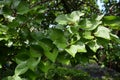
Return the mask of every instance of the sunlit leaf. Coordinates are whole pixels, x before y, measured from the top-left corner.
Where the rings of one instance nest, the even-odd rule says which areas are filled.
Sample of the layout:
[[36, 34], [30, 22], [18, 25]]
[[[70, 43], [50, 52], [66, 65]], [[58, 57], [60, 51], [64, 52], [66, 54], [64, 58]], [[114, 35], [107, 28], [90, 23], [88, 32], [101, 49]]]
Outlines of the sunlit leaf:
[[84, 13], [82, 13], [79, 11], [74, 11], [69, 15], [71, 16], [71, 20], [74, 22], [78, 22], [80, 18], [80, 17], [84, 15]]
[[76, 45], [71, 45], [70, 48], [66, 49], [65, 50], [73, 57], [75, 57], [76, 53], [79, 52], [86, 52], [85, 44], [84, 44], [81, 42], [80, 42]]
[[66, 19], [67, 15], [66, 17], [63, 13], [62, 15], [60, 15], [54, 20], [58, 23], [61, 24], [65, 24], [65, 26], [68, 22], [67, 17]]
[[59, 23], [60, 24], [65, 24], [63, 25], [71, 24], [69, 25], [73, 24], [77, 24], [79, 21], [80, 17], [84, 15], [84, 13], [82, 13], [79, 11], [74, 11], [70, 14], [64, 14], [63, 16], [63, 14], [57, 17], [55, 21]]
[[76, 43], [78, 44], [77, 47], [77, 51], [80, 52], [87, 52], [85, 46], [85, 44], [81, 42]]
[[75, 57], [76, 53], [77, 53], [77, 49], [75, 45], [73, 45], [68, 49], [65, 50], [73, 57]]
[[98, 30], [94, 33], [96, 37], [99, 37], [110, 40], [111, 39], [110, 36], [110, 30], [108, 28], [101, 26], [100, 26], [96, 29]]
[[95, 52], [101, 47], [97, 44], [96, 40], [88, 42], [88, 44], [87, 44], [90, 48], [92, 50]]
[[90, 31], [86, 31], [83, 33], [83, 37], [86, 39], [93, 39], [94, 37], [94, 35], [93, 37]]
[[28, 70], [27, 61], [24, 61], [20, 63], [20, 65], [19, 63], [15, 69], [15, 75], [19, 75], [23, 74]]
[[0, 63], [0, 68], [1, 70], [2, 66]]
[[105, 15], [101, 15], [97, 16], [96, 20], [100, 21], [104, 16]]
[[16, 75], [14, 75], [13, 78], [13, 80], [23, 80], [20, 76]]

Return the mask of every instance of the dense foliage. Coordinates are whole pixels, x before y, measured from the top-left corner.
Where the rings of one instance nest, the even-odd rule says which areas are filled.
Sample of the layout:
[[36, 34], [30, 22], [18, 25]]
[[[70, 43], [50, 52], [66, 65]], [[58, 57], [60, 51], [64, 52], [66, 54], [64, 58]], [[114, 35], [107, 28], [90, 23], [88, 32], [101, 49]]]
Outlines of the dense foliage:
[[[62, 78], [60, 80], [81, 79], [86, 80], [90, 79], [90, 75], [82, 71], [78, 71], [70, 69], [66, 70], [66, 68], [60, 68], [67, 65], [71, 66], [75, 66], [79, 64], [85, 65], [86, 63], [95, 62], [100, 65], [115, 69], [120, 72], [120, 51], [119, 53], [120, 45], [119, 33], [120, 25], [120, 17], [109, 13], [103, 14], [99, 10], [96, 1], [90, 0], [1, 0], [0, 3], [0, 79], [5, 80], [43, 80], [49, 79], [47, 80], [56, 79]], [[105, 0], [107, 5], [109, 0]], [[115, 13], [120, 12], [116, 10], [116, 12], [112, 11]], [[106, 5], [106, 11], [108, 10]], [[119, 7], [113, 7], [116, 9]]]

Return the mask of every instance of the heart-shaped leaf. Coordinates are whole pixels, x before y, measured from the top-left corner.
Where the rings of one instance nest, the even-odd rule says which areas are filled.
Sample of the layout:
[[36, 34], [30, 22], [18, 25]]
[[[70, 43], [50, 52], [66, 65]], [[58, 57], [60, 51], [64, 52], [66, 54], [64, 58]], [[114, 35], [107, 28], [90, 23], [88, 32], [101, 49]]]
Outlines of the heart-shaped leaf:
[[108, 28], [101, 26], [100, 25], [97, 29], [97, 31], [93, 34], [97, 37], [99, 37], [110, 40], [111, 39], [110, 36], [110, 30]]

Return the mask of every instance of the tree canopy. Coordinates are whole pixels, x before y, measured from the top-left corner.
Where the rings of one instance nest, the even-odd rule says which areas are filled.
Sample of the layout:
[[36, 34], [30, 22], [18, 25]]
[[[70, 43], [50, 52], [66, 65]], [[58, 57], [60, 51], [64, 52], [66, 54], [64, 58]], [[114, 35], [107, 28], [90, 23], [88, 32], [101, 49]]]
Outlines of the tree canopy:
[[[120, 71], [120, 51], [119, 53], [120, 45], [120, 30], [119, 32], [120, 26], [120, 1], [110, 0], [103, 0], [105, 11], [99, 11], [99, 5], [97, 5], [97, 0], [1, 0], [0, 3], [0, 79], [3, 80], [48, 80], [55, 79], [57, 75], [53, 74], [55, 73], [49, 70], [61, 69], [59, 70], [63, 71], [65, 70], [58, 67], [69, 65], [74, 66], [78, 64], [83, 64], [90, 63], [92, 59], [95, 62], [100, 65], [106, 66], [110, 68], [117, 69], [115, 70]], [[83, 72], [78, 72], [82, 74], [75, 74], [79, 75], [80, 79], [86, 80], [90, 79], [90, 76]], [[64, 77], [64, 78], [69, 80], [68, 78]], [[73, 73], [72, 76], [74, 71], [70, 71]]]

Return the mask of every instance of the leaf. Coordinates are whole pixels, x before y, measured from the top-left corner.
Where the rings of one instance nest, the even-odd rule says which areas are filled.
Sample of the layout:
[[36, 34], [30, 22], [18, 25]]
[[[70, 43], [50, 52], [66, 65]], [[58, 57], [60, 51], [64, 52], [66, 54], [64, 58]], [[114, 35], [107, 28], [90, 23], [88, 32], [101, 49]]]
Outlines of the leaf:
[[79, 23], [80, 16], [83, 16], [85, 14], [80, 12], [80, 11], [74, 11], [70, 14], [67, 14], [63, 15], [63, 14], [57, 17], [55, 20], [57, 23], [65, 25], [70, 24], [77, 24], [78, 21]]
[[47, 73], [49, 69], [53, 67], [53, 64], [52, 64], [48, 61], [44, 62], [41, 62], [39, 66], [40, 66], [40, 68], [43, 72]]
[[21, 0], [12, 0], [12, 3], [11, 8], [14, 9], [18, 6]]
[[[29, 57], [29, 50], [23, 49], [21, 49], [15, 57], [18, 61], [18, 63], [19, 65], [19, 62], [23, 61], [27, 61], [25, 60], [29, 59], [30, 55]], [[17, 61], [16, 60], [16, 62], [17, 62]]]
[[66, 19], [67, 16], [63, 14], [61, 15], [60, 15], [54, 20], [59, 24], [66, 25], [68, 22], [67, 17]]
[[78, 42], [76, 46], [77, 46], [77, 51], [80, 52], [87, 52], [85, 46], [85, 44], [81, 42]]
[[86, 39], [93, 39], [95, 37], [91, 35], [91, 31], [86, 31], [83, 33], [83, 37]]
[[84, 13], [82, 13], [79, 11], [73, 11], [70, 15], [72, 21], [75, 22], [79, 22], [80, 17], [84, 15]]
[[50, 32], [50, 37], [55, 45], [59, 48], [57, 49], [63, 49], [67, 46], [66, 43], [67, 42], [64, 34], [62, 30], [56, 29], [52, 29]]
[[76, 45], [71, 45], [70, 48], [66, 49], [65, 50], [73, 57], [75, 57], [76, 53], [79, 52], [86, 52], [85, 44], [84, 44], [81, 42], [80, 42]]
[[[12, 80], [24, 80], [17, 75], [14, 75]], [[8, 78], [8, 80], [9, 80], [9, 79]]]
[[32, 57], [36, 57], [34, 58], [38, 57], [41, 57], [40, 51], [37, 50], [33, 48], [30, 48], [30, 56]]
[[72, 57], [76, 57], [75, 56], [77, 52], [77, 49], [75, 45], [72, 45], [69, 49], [65, 49]]
[[58, 62], [62, 63], [64, 65], [70, 65], [70, 59], [66, 57], [65, 58], [65, 53], [62, 55], [58, 55], [58, 59], [57, 57]]
[[54, 63], [57, 58], [58, 54], [58, 49], [56, 48], [54, 48], [52, 53], [54, 58], [53, 57], [53, 61]]
[[90, 48], [92, 50], [95, 52], [101, 47], [97, 44], [96, 40], [94, 40], [87, 43], [87, 44]]
[[99, 21], [105, 16], [103, 15], [98, 15], [96, 19], [98, 21]]
[[1, 70], [2, 66], [0, 63], [0, 68]]
[[39, 41], [39, 45], [43, 48], [44, 51], [50, 51], [51, 49], [51, 47], [50, 47], [45, 43], [41, 41]]
[[15, 76], [9, 76], [1, 80], [24, 80], [17, 75], [13, 75]]
[[2, 25], [0, 22], [0, 34], [4, 34], [2, 33], [5, 32], [9, 29], [8, 28], [6, 25]]
[[19, 63], [15, 69], [15, 75], [19, 75], [23, 74], [28, 70], [27, 61], [24, 61], [20, 63], [20, 65]]
[[117, 16], [104, 16], [104, 19], [107, 20], [114, 20], [118, 18]]
[[42, 42], [39, 42], [39, 45], [43, 48], [45, 56], [53, 62], [55, 62], [56, 59], [58, 54], [58, 50], [56, 48], [52, 49], [52, 50], [51, 52], [51, 48], [46, 44]]
[[116, 35], [111, 33], [110, 36], [112, 41], [116, 42], [114, 43], [119, 43], [120, 45], [120, 38]]
[[82, 20], [79, 24], [80, 28], [84, 29], [85, 30], [93, 30], [97, 28], [102, 22], [101, 21], [93, 20], [86, 19]]
[[27, 1], [21, 1], [18, 6], [17, 9], [17, 14], [21, 14], [22, 15], [30, 11], [29, 7], [29, 3], [28, 5]]
[[110, 41], [106, 39], [98, 37], [97, 38], [97, 44], [98, 44], [105, 48], [106, 50], [108, 48], [108, 44]]
[[103, 19], [104, 25], [109, 27], [113, 29], [119, 29], [120, 31], [120, 17], [118, 16], [105, 16]]
[[39, 64], [41, 57], [40, 57], [36, 60], [35, 58], [31, 58], [27, 60], [27, 64], [29, 68], [29, 70], [30, 68], [33, 72], [38, 64]]
[[57, 49], [54, 49], [53, 52], [47, 51], [44, 52], [45, 56], [53, 62], [55, 62], [55, 61], [57, 57], [58, 53]]
[[93, 34], [97, 37], [100, 37], [108, 40], [112, 39], [110, 37], [110, 30], [108, 28], [101, 26], [100, 25], [97, 29], [97, 31]]

